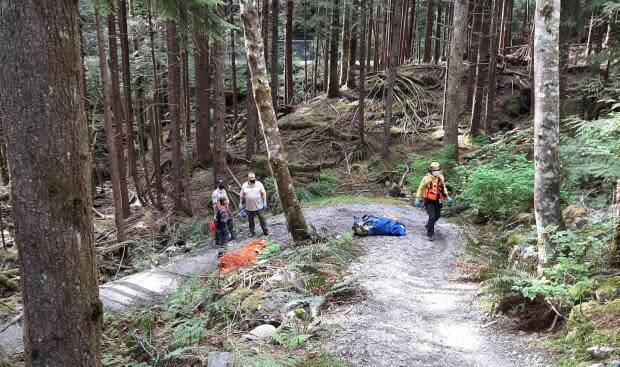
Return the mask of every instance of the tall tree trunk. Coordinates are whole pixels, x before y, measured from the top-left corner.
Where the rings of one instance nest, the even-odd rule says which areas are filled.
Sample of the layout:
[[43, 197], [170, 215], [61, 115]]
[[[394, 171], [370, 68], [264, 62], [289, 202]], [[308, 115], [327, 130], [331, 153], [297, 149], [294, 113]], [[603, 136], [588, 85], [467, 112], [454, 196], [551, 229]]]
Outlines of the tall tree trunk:
[[513, 0], [504, 0], [504, 3], [502, 15], [502, 23], [500, 33], [500, 52], [504, 57], [506, 55], [510, 46], [511, 28], [512, 17], [513, 5]]
[[444, 144], [452, 146], [455, 151], [455, 157], [458, 157], [458, 127], [463, 105], [460, 97], [461, 83], [463, 72], [463, 59], [467, 29], [468, 9], [468, 0], [455, 0], [453, 12], [453, 29], [451, 38], [449, 64], [447, 74], [445, 113], [444, 114]]
[[484, 111], [482, 121], [482, 125], [486, 133], [488, 134], [492, 133], [493, 114], [495, 103], [496, 82], [497, 74], [497, 64], [498, 42], [497, 34], [498, 30], [498, 16], [500, 0], [492, 0], [492, 8], [490, 17], [489, 38], [490, 45], [488, 75], [488, 91], [486, 95], [484, 106]]
[[265, 61], [267, 70], [272, 70], [270, 69], [269, 58], [269, 31], [268, 33], [269, 27], [269, 11], [270, 7], [269, 6], [270, 0], [262, 0], [262, 16], [261, 21], [263, 40], [264, 48], [263, 52], [264, 52]]
[[[372, 23], [368, 26], [374, 26], [374, 48], [373, 53], [374, 51], [373, 60], [373, 72], [377, 71], [379, 67], [379, 51], [380, 45], [379, 41], [380, 31], [379, 33], [380, 25], [381, 21], [370, 22]], [[381, 14], [380, 10], [382, 6], [381, 1], [377, 1], [376, 10], [376, 19], [379, 20]]]
[[[0, 104], [0, 177], [3, 185], [8, 185], [10, 182], [10, 178], [8, 172], [8, 167], [6, 151], [5, 132], [4, 124], [5, 124], [4, 120], [4, 116], [2, 107]], [[0, 231], [2, 230], [0, 227]]]
[[392, 113], [394, 94], [394, 87], [396, 75], [397, 59], [399, 52], [400, 17], [402, 0], [392, 0], [393, 2], [391, 12], [391, 17], [389, 47], [388, 81], [385, 102], [385, 113], [384, 120], [383, 143], [381, 152], [382, 158], [387, 159], [390, 153], [389, 149], [390, 143], [392, 120]]
[[441, 4], [437, 4], [436, 27], [435, 32], [434, 55], [433, 60], [435, 65], [438, 65], [441, 55], [441, 24], [442, 6]]
[[[318, 73], [319, 59], [320, 61], [319, 54], [321, 42], [321, 31], [322, 21], [319, 19], [316, 24], [315, 31], [316, 35], [315, 42], [315, 50], [313, 67], [312, 78], [312, 91], [311, 95], [314, 97], [318, 91]], [[320, 9], [317, 5], [316, 13], [320, 16]]]
[[246, 77], [246, 82], [248, 87], [247, 92], [246, 107], [247, 111], [246, 134], [246, 146], [245, 153], [246, 159], [251, 160], [251, 159], [255, 152], [257, 132], [258, 132], [258, 113], [253, 91], [251, 86], [252, 84], [251, 74], [249, 64], [247, 64]]
[[191, 112], [190, 108], [189, 81], [189, 67], [188, 54], [185, 43], [184, 44], [180, 52], [180, 72], [181, 70], [180, 79], [180, 107], [181, 125], [184, 130], [184, 140], [191, 140], [191, 129], [190, 118]]
[[[236, 127], [238, 117], [238, 101], [237, 78], [236, 56], [235, 39], [235, 29], [230, 29], [231, 55], [231, 80], [232, 98], [233, 116], [233, 120]], [[229, 23], [234, 26], [234, 0], [230, 0], [230, 4], [229, 15], [230, 18]]]
[[196, 142], [197, 158], [200, 164], [204, 166], [208, 165], [211, 161], [212, 157], [211, 144], [211, 130], [210, 101], [211, 97], [210, 86], [210, 81], [211, 75], [210, 71], [209, 44], [207, 36], [203, 34], [196, 35], [195, 68], [196, 94]]
[[344, 11], [342, 31], [342, 52], [340, 62], [340, 85], [344, 85], [346, 83], [348, 76], [349, 61], [350, 53], [351, 31], [351, 6], [345, 1], [344, 7]]
[[[350, 12], [351, 16], [351, 26], [350, 33], [351, 37], [350, 42], [350, 49], [348, 61], [348, 74], [346, 82], [348, 90], [352, 90], [356, 89], [355, 73], [357, 57], [357, 41], [358, 37], [357, 24], [357, 14], [358, 4], [359, 0], [354, 0], [352, 8]], [[364, 60], [360, 60], [360, 63], [364, 62]]]
[[[225, 129], [226, 107], [226, 101], [224, 92], [225, 88], [224, 74], [224, 47], [222, 37], [214, 39], [213, 46], [213, 55], [212, 59], [213, 71], [213, 98], [215, 126], [213, 146], [214, 160], [214, 186], [218, 179], [223, 179], [226, 174], [226, 138]], [[273, 58], [275, 64], [277, 59]]]
[[163, 209], [161, 197], [163, 193], [163, 184], [161, 174], [161, 167], [159, 163], [160, 156], [161, 132], [161, 115], [160, 115], [162, 100], [160, 92], [159, 68], [155, 54], [155, 32], [152, 19], [152, 11], [150, 2], [149, 0], [148, 15], [149, 34], [150, 44], [151, 60], [153, 71], [153, 86], [154, 88], [152, 106], [152, 118], [151, 122], [152, 136], [152, 148], [153, 162], [155, 177], [155, 182], [156, 196], [159, 210]]
[[279, 87], [278, 80], [278, 34], [278, 28], [279, 24], [278, 20], [279, 6], [278, 0], [272, 0], [272, 29], [271, 36], [272, 34], [271, 45], [271, 83], [272, 87], [271, 91], [272, 101], [274, 109], [277, 114], [278, 108], [278, 91]]
[[111, 78], [111, 91], [115, 132], [115, 137], [120, 184], [123, 214], [124, 218], [128, 218], [130, 214], [130, 207], [127, 183], [125, 155], [124, 154], [124, 136], [122, 120], [123, 111], [120, 93], [120, 88], [116, 30], [115, 17], [112, 12], [108, 17], [109, 62], [109, 66]]
[[427, 0], [426, 17], [425, 31], [424, 54], [423, 62], [428, 64], [431, 60], [432, 43], [433, 21], [433, 0]]
[[572, 34], [573, 28], [572, 21], [575, 20], [575, 15], [577, 12], [577, 0], [566, 0], [561, 1], [560, 38], [560, 62], [559, 66], [560, 70], [560, 111], [562, 119], [565, 115], [565, 109], [564, 105], [566, 100], [567, 76], [566, 72], [569, 64], [570, 52], [570, 45], [572, 38]]
[[81, 52], [78, 7], [77, 1], [59, 0], [41, 1], [21, 0], [2, 3], [0, 14], [0, 43], [2, 47], [2, 61], [0, 65], [0, 102], [5, 114], [9, 166], [11, 171], [11, 200], [15, 225], [15, 240], [19, 253], [24, 326], [25, 366], [100, 366], [100, 347], [103, 310], [98, 294], [98, 277], [94, 246], [94, 231], [92, 223], [91, 170], [88, 127], [84, 103], [84, 74]]
[[[358, 100], [358, 110], [357, 114], [358, 122], [358, 145], [359, 149], [363, 148], [365, 144], [365, 107], [366, 93], [365, 88], [366, 68], [367, 66], [364, 60], [366, 59], [366, 37], [365, 37], [367, 30], [367, 0], [360, 0], [360, 23], [361, 27], [360, 40], [360, 66], [359, 87], [358, 91], [359, 95]], [[370, 43], [370, 38], [368, 38], [368, 39]]]
[[610, 255], [611, 263], [616, 266], [620, 264], [620, 254], [619, 250], [620, 246], [620, 179], [616, 183], [614, 199], [614, 212], [616, 219], [614, 231], [614, 238], [611, 247], [610, 251]]
[[539, 0], [536, 5], [534, 47], [534, 55], [536, 67], [534, 73], [536, 95], [535, 100], [534, 133], [534, 156], [535, 168], [534, 191], [534, 207], [538, 236], [538, 251], [539, 267], [544, 266], [550, 259], [553, 252], [546, 232], [549, 225], [563, 225], [560, 200], [559, 124], [560, 116], [559, 73], [559, 37], [560, 15], [560, 0]]
[[489, 51], [489, 38], [490, 14], [486, 13], [487, 9], [491, 9], [491, 0], [483, 0], [481, 10], [482, 23], [480, 36], [477, 53], [476, 72], [474, 91], [474, 95], [472, 103], [472, 110], [470, 128], [470, 136], [475, 136], [480, 134], [482, 114], [484, 103], [485, 88], [488, 90], [488, 73]]
[[133, 179], [138, 197], [141, 203], [145, 203], [144, 195], [140, 181], [138, 177], [138, 173], [136, 161], [134, 129], [134, 116], [132, 96], [130, 67], [129, 52], [129, 43], [127, 19], [127, 9], [126, 0], [119, 0], [118, 4], [119, 26], [122, 61], [123, 82], [125, 122], [127, 137], [127, 157], [129, 172]]
[[[329, 37], [326, 36], [325, 39], [323, 47], [323, 82], [322, 91], [323, 91], [327, 92], [327, 88], [329, 76], [329, 66], [330, 62], [329, 45]], [[327, 27], [327, 22], [326, 24], [326, 29]], [[326, 12], [327, 13], [327, 9]]]
[[293, 0], [286, 0], [286, 11], [285, 34], [285, 104], [289, 106], [292, 102], [294, 90], [293, 89], [293, 49], [292, 45], [293, 31]]
[[[367, 38], [366, 61], [366, 69], [368, 72], [371, 68], [372, 52], [372, 46], [374, 23], [374, 0], [370, 0], [370, 2], [367, 6], [368, 18], [366, 26], [367, 32]], [[362, 0], [360, 1], [366, 1]], [[376, 48], [376, 43], [375, 46]]]
[[152, 104], [148, 109], [149, 116], [149, 120], [151, 124], [151, 134], [152, 148], [151, 150], [155, 181], [155, 190], [157, 207], [159, 210], [163, 210], [162, 194], [163, 195], [161, 166], [160, 157], [160, 131], [161, 126], [157, 127], [158, 120], [156, 111], [158, 108], [156, 104]]
[[275, 179], [276, 188], [287, 222], [289, 231], [295, 241], [302, 241], [310, 239], [308, 229], [303, 212], [294, 190], [294, 185], [289, 170], [277, 123], [276, 115], [270, 100], [270, 87], [267, 79], [265, 63], [261, 53], [262, 43], [260, 29], [258, 25], [257, 11], [252, 0], [240, 0], [241, 8], [241, 16], [244, 26], [246, 50], [252, 76], [252, 84], [268, 155], [270, 169]]
[[96, 19], [100, 73], [101, 92], [103, 97], [104, 127], [107, 141], [108, 153], [108, 159], [111, 176], [115, 218], [116, 236], [117, 242], [123, 242], [125, 239], [122, 202], [123, 204], [121, 185], [116, 138], [115, 139], [116, 132], [113, 120], [113, 108], [112, 87], [108, 78], [108, 66], [106, 63], [106, 55], [105, 42], [99, 14], [100, 13], [96, 12]]
[[329, 74], [327, 90], [327, 98], [336, 98], [340, 96], [338, 68], [338, 62], [339, 30], [339, 0], [332, 0], [332, 5], [331, 34], [329, 42], [330, 47], [329, 64]]
[[309, 80], [308, 77], [308, 51], [307, 28], [307, 1], [303, 0], [303, 28], [304, 50], [304, 84], [303, 88], [304, 102], [307, 98]]
[[472, 22], [471, 42], [467, 50], [468, 54], [467, 58], [468, 62], [467, 73], [467, 98], [466, 103], [467, 109], [472, 106], [475, 89], [476, 68], [477, 56], [479, 47], [482, 37], [482, 4], [484, 0], [470, 0], [469, 9], [471, 14]]
[[412, 0], [412, 3], [410, 7], [410, 11], [408, 20], [409, 22], [407, 35], [405, 39], [406, 43], [405, 58], [411, 60], [413, 56], [414, 35], [418, 33], [418, 30], [414, 27], [416, 27], [415, 19], [416, 21], [417, 2], [416, 0]]
[[181, 124], [180, 107], [181, 103], [180, 92], [180, 69], [179, 38], [177, 32], [177, 24], [172, 20], [168, 20], [166, 24], [167, 47], [168, 69], [168, 81], [169, 97], [168, 101], [171, 121], [170, 132], [172, 147], [172, 171], [173, 189], [174, 209], [180, 212], [184, 212], [182, 196], [183, 194], [182, 174], [181, 135]]

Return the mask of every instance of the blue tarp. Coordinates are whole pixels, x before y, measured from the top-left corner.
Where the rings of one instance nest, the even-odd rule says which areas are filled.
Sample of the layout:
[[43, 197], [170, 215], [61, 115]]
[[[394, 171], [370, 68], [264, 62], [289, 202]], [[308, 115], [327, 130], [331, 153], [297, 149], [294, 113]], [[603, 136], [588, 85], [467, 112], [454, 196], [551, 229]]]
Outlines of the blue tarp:
[[375, 236], [406, 236], [406, 227], [401, 223], [397, 221], [384, 217], [378, 217], [368, 232], [368, 235]]

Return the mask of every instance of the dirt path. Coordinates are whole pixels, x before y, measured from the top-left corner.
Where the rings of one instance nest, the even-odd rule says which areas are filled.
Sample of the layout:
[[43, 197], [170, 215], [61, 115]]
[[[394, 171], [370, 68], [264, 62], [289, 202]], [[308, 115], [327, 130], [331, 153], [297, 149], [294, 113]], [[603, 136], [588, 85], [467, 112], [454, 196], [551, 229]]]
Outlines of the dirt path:
[[[489, 323], [476, 304], [476, 285], [460, 283], [451, 279], [452, 264], [462, 245], [459, 228], [442, 220], [438, 224], [438, 239], [431, 244], [424, 235], [425, 213], [410, 207], [372, 205], [361, 208], [349, 207], [339, 212], [337, 216], [349, 218], [360, 209], [377, 214], [390, 213], [399, 216], [407, 226], [408, 235], [402, 238], [386, 237], [369, 237], [360, 240], [369, 248], [366, 255], [359, 259], [349, 270], [358, 277], [368, 298], [351, 309], [336, 313], [326, 320], [339, 326], [330, 337], [329, 348], [335, 355], [353, 366], [391, 367], [396, 366], [483, 366], [487, 367], [522, 366], [534, 367], [550, 365], [542, 353], [529, 346], [534, 339], [484, 326]], [[332, 215], [330, 208], [324, 215]]]
[[[399, 216], [408, 227], [407, 237], [371, 237], [360, 239], [368, 248], [368, 252], [351, 267], [351, 273], [358, 275], [368, 299], [348, 310], [328, 316], [326, 322], [336, 323], [341, 327], [329, 338], [328, 347], [337, 356], [353, 366], [490, 366], [524, 366], [533, 367], [544, 366], [543, 357], [527, 347], [524, 338], [482, 326], [487, 322], [474, 304], [475, 286], [450, 280], [451, 265], [461, 246], [460, 230], [442, 219], [438, 226], [438, 239], [431, 244], [423, 235], [425, 218], [424, 213], [409, 206], [369, 204], [347, 204], [305, 209], [307, 220], [321, 232], [339, 233], [350, 230], [353, 216], [368, 213], [380, 215], [389, 213]], [[212, 248], [206, 248], [198, 253], [182, 256], [166, 265], [132, 275], [100, 286], [100, 294], [106, 308], [122, 312], [137, 304], [156, 302], [175, 290], [181, 277], [199, 275], [213, 271], [216, 266], [216, 251]], [[0, 344], [17, 351], [21, 348], [21, 326], [16, 324], [0, 334]], [[281, 243], [289, 242], [285, 219], [281, 215], [269, 220], [270, 231], [275, 241]], [[239, 247], [247, 241], [247, 222], [238, 225], [238, 241], [230, 244], [230, 248]]]

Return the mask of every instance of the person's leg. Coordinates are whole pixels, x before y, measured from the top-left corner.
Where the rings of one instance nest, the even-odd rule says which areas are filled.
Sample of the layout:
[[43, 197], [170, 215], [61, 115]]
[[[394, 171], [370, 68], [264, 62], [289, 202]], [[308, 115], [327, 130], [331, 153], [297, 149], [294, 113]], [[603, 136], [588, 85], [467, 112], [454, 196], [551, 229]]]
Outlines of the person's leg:
[[437, 208], [438, 202], [434, 201], [427, 200], [426, 203], [426, 207], [427, 213], [429, 217], [427, 225], [427, 234], [430, 239], [434, 236], [434, 229], [435, 223], [437, 220]]
[[268, 233], [267, 223], [264, 215], [264, 211], [262, 210], [261, 210], [257, 212], [257, 213], [263, 234], [266, 236], [270, 233]]
[[229, 232], [231, 236], [231, 240], [233, 240], [235, 239], [235, 235], [233, 229], [233, 220], [231, 217], [227, 223], [227, 227]]
[[256, 212], [252, 211], [247, 211], [249, 227], [250, 235], [253, 236], [255, 235], [255, 216]]

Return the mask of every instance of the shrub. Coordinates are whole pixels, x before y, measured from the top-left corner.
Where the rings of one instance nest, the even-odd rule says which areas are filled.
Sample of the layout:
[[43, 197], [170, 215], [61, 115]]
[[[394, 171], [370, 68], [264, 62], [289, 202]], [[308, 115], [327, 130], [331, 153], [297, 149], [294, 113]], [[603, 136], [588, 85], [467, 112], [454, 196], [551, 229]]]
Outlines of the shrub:
[[480, 215], [490, 219], [506, 219], [529, 208], [533, 198], [533, 163], [523, 156], [517, 155], [501, 154], [488, 163], [473, 167], [463, 166], [459, 167], [457, 176], [462, 177], [462, 183], [463, 191], [460, 198], [468, 203], [472, 208], [477, 209]]

